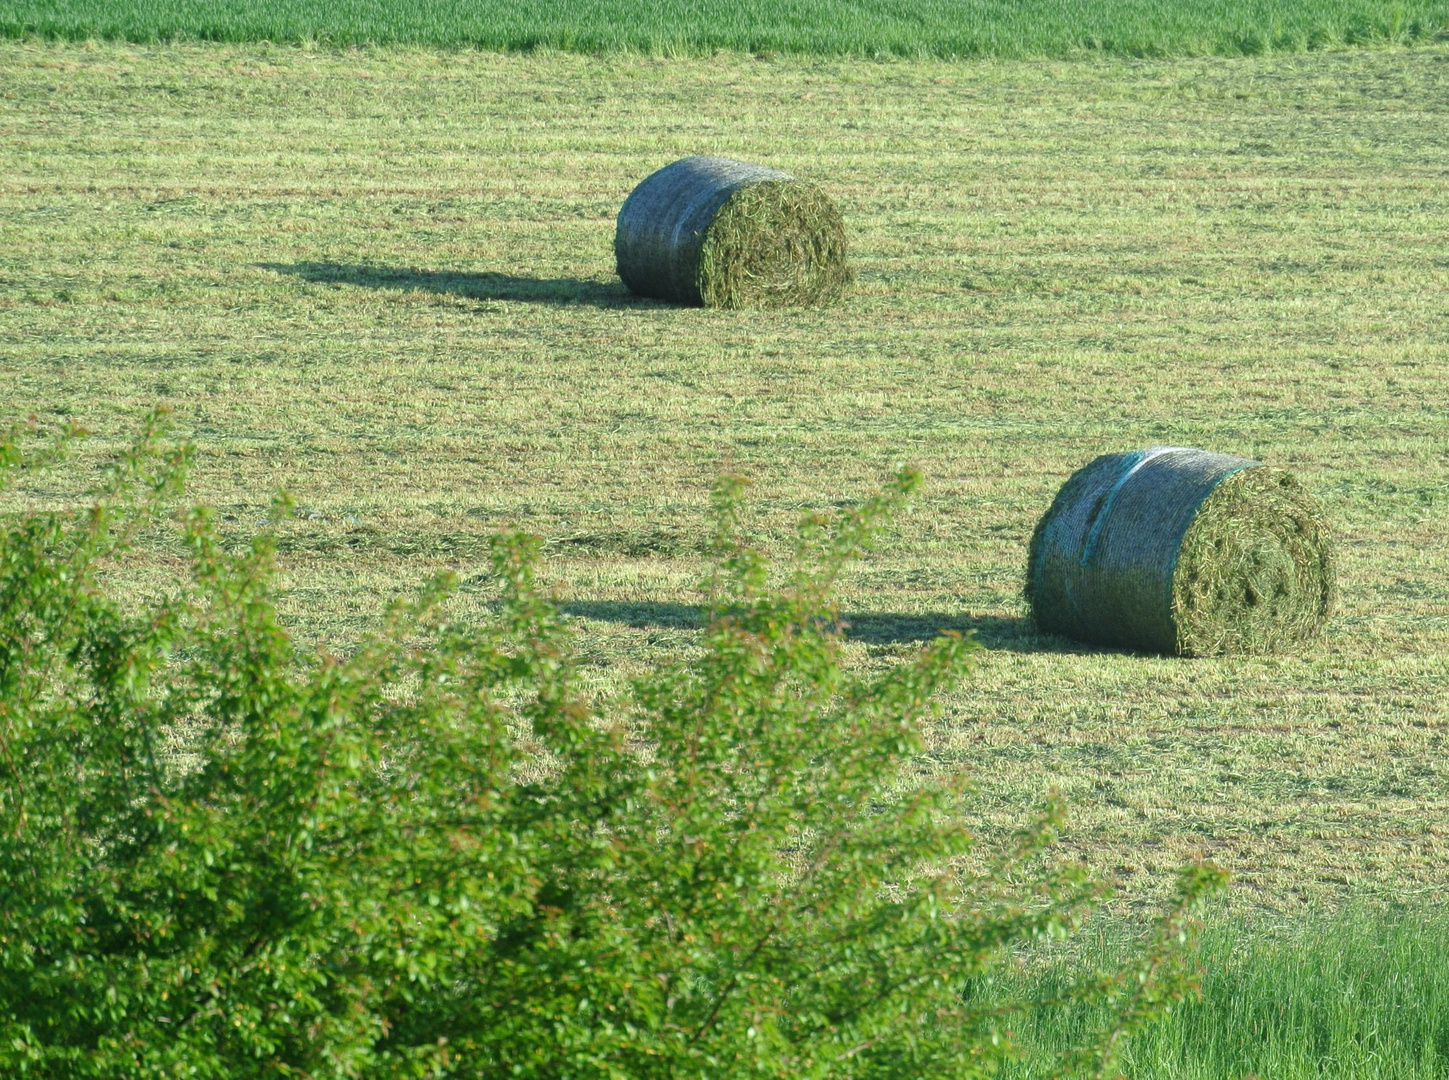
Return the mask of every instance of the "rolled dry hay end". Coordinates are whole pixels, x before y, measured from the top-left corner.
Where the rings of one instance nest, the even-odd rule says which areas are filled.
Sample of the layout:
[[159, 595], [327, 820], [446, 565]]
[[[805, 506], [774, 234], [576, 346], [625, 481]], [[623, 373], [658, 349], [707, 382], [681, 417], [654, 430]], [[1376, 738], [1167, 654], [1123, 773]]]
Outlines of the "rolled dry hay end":
[[688, 304], [730, 308], [822, 305], [838, 301], [852, 281], [842, 215], [821, 189], [777, 170], [720, 157], [696, 156], [677, 161], [644, 179], [627, 198], [618, 216], [615, 245], [618, 273], [629, 289], [639, 295]]
[[1034, 621], [1041, 630], [1087, 642], [1183, 656], [1268, 653], [1289, 649], [1318, 637], [1335, 599], [1333, 553], [1321, 506], [1290, 473], [1245, 459], [1187, 448], [1159, 447], [1099, 457], [1068, 479], [1035, 529], [1029, 552], [1026, 590]]

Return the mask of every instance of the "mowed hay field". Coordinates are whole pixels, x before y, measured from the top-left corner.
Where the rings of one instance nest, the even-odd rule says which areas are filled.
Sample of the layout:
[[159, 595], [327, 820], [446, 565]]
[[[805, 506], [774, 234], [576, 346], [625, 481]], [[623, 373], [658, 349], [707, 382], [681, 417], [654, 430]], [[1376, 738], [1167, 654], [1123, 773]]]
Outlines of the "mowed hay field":
[[[237, 541], [262, 528], [274, 489], [288, 488], [299, 511], [281, 530], [285, 615], [307, 646], [345, 652], [393, 596], [445, 568], [463, 577], [462, 608], [483, 617], [492, 592], [483, 555], [494, 531], [519, 525], [547, 537], [545, 575], [576, 620], [588, 677], [601, 695], [616, 694], [645, 665], [692, 648], [707, 563], [709, 484], [723, 469], [751, 475], [762, 544], [784, 554], [794, 518], [867, 495], [899, 462], [921, 465], [928, 483], [887, 544], [850, 574], [840, 594], [856, 662], [888, 665], [942, 629], [975, 631], [986, 646], [970, 683], [943, 703], [922, 774], [967, 771], [978, 780], [971, 813], [984, 835], [1007, 833], [1053, 785], [1074, 803], [1065, 847], [1119, 882], [1129, 905], [1157, 896], [1169, 868], [1202, 853], [1233, 870], [1231, 905], [1256, 910], [1435, 899], [1449, 866], [1449, 48], [1168, 61], [901, 62], [715, 57], [681, 60], [200, 45], [163, 47], [0, 44], [0, 374], [6, 419], [77, 420], [95, 433], [82, 465], [117, 447], [159, 401], [199, 448], [191, 498], [214, 505]], [[1242, 454], [1291, 469], [1324, 501], [1339, 540], [1340, 606], [1322, 646], [1284, 658], [1177, 660], [1086, 649], [1033, 633], [1020, 595], [1030, 529], [1068, 474], [1097, 454], [1164, 443]], [[839, 308], [759, 313], [675, 308], [632, 298], [612, 274], [613, 217], [634, 183], [672, 159], [698, 151], [758, 161], [820, 183], [845, 212], [859, 284]], [[175, 561], [159, 537], [137, 579], [150, 584]]]

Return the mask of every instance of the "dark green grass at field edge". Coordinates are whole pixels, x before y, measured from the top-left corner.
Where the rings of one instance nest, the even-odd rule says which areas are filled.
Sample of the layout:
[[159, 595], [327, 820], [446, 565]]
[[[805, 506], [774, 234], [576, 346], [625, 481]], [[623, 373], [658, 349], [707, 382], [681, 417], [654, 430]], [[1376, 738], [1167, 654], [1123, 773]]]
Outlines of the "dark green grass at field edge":
[[99, 39], [153, 42], [184, 40], [303, 42], [340, 46], [403, 44], [443, 48], [696, 54], [722, 50], [887, 57], [1053, 57], [1095, 52], [1123, 56], [1232, 55], [1410, 43], [1449, 37], [1449, 0], [1213, 0], [1189, 4], [1166, 0], [715, 0], [660, 0], [645, 6], [626, 0], [584, 0], [538, 4], [515, 0], [484, 0], [468, 5], [423, 0], [239, 0], [223, 5], [197, 0], [8, 0], [0, 5], [0, 35], [75, 40]]
[[[1437, 906], [1388, 911], [1347, 910], [1314, 915], [1278, 926], [1238, 918], [1210, 917], [1198, 956], [1201, 997], [1178, 1004], [1163, 1021], [1128, 1040], [1121, 1072], [1137, 1080], [1437, 1080], [1449, 1074], [1449, 914]], [[1053, 1052], [1068, 1047], [1105, 1018], [1098, 1010], [1043, 1010], [1039, 1015], [1022, 1017], [1014, 1032], [1024, 1060], [1003, 1072], [1004, 1080], [1033, 1080], [1048, 1073]], [[1069, 945], [1077, 956], [1034, 975], [1024, 972], [1011, 986], [1029, 985], [1038, 998], [1049, 999], [1068, 989], [1070, 975], [1109, 965], [1122, 955], [1123, 945], [1110, 933], [1089, 932]]]

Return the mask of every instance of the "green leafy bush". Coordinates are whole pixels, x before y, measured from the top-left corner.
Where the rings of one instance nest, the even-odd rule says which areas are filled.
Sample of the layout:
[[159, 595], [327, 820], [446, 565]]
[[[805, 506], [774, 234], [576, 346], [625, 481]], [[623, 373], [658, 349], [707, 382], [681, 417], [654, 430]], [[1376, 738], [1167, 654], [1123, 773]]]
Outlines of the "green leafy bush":
[[[47, 1077], [936, 1077], [981, 1075], [1007, 1048], [1001, 1031], [1026, 1002], [1003, 1002], [981, 990], [1008, 946], [1073, 928], [1102, 890], [1079, 873], [1043, 871], [1036, 859], [1061, 813], [1055, 805], [982, 875], [957, 868], [970, 845], [950, 792], [908, 782], [932, 697], [963, 675], [974, 643], [948, 634], [882, 677], [863, 678], [844, 667], [830, 588], [841, 567], [877, 533], [916, 482], [912, 473], [836, 521], [805, 521], [798, 556], [778, 588], [740, 535], [738, 481], [717, 489], [719, 562], [702, 659], [654, 674], [637, 687], [634, 746], [579, 690], [565, 622], [534, 586], [537, 539], [500, 536], [493, 557], [502, 600], [488, 626], [464, 626], [447, 618], [448, 580], [435, 581], [347, 658], [299, 659], [273, 611], [269, 540], [227, 553], [204, 510], [179, 518], [191, 573], [169, 596], [141, 605], [120, 600], [111, 569], [180, 489], [189, 451], [166, 446], [156, 416], [84, 510], [14, 517], [0, 540], [0, 1075]], [[1073, 991], [1118, 1001], [1110, 1027], [1083, 1040], [1084, 1062], [1105, 1069], [1120, 1034], [1154, 1015], [1185, 986], [1178, 949], [1187, 909], [1217, 878], [1197, 869], [1153, 946], [1117, 975], [1084, 981]], [[0, 445], [4, 483], [65, 453], [68, 438], [37, 454], [18, 430]], [[184, 738], [188, 768], [167, 751]]]

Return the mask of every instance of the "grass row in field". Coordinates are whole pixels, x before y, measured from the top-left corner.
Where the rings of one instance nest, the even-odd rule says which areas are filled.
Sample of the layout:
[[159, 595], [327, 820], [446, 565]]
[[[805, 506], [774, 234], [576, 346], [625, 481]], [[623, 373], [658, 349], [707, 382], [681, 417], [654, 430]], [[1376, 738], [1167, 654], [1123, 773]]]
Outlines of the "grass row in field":
[[[1121, 1067], [1133, 1080], [1321, 1080], [1435, 1080], [1449, 1074], [1449, 917], [1441, 910], [1410, 909], [1392, 913], [1342, 913], [1279, 926], [1228, 919], [1212, 920], [1201, 941], [1201, 1000], [1182, 1002], [1161, 1023], [1129, 1039]], [[1050, 1009], [1025, 1020], [1016, 1031], [1025, 1059], [1005, 1073], [1008, 1080], [1043, 1075], [1050, 1052], [1072, 1046], [1099, 1016], [1088, 1010], [1066, 1013]], [[1071, 962], [1023, 977], [1012, 985], [1029, 984], [1043, 999], [1062, 993], [1073, 976], [1110, 963], [1123, 952], [1120, 940], [1088, 937], [1071, 945], [1080, 950]]]
[[443, 47], [697, 54], [718, 51], [953, 57], [1063, 56], [1086, 51], [1131, 56], [1210, 54], [1237, 55], [1426, 40], [1449, 32], [1449, 4], [1444, 0], [1207, 0], [1191, 3], [1163, 0], [832, 0], [663, 0], [642, 6], [629, 0], [583, 0], [577, 3], [536, 4], [518, 0], [485, 0], [467, 5], [428, 0], [239, 0], [221, 5], [202, 0], [11, 0], [0, 8], [0, 34], [80, 40], [95, 38], [149, 42], [185, 39], [228, 41], [321, 42], [338, 46], [401, 43]]

